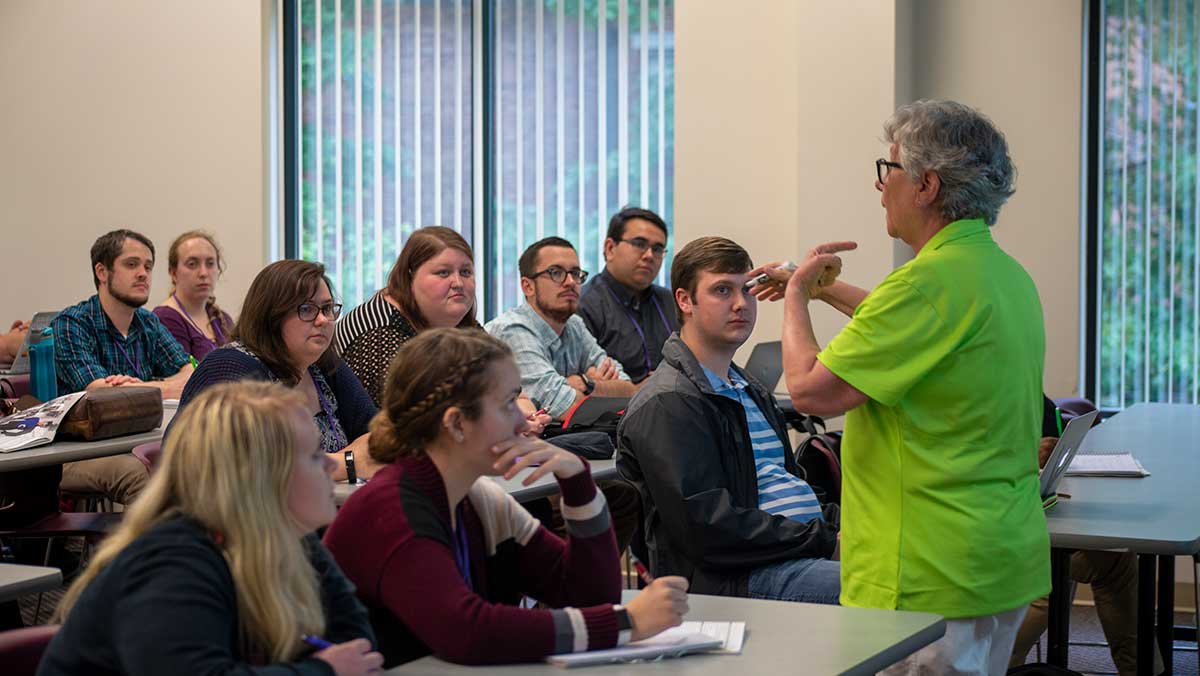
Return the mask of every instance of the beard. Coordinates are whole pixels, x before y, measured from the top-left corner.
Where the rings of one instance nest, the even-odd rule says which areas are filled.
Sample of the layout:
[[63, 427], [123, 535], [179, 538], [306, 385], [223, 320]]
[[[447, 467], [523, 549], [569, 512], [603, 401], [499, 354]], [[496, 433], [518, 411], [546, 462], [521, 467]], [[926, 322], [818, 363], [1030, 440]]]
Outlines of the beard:
[[144, 299], [135, 298], [114, 289], [110, 278], [106, 283], [107, 288], [111, 296], [115, 299], [123, 303], [132, 308], [139, 308], [145, 305], [148, 300], [148, 297]]
[[542, 299], [540, 295], [536, 295], [534, 299], [537, 308], [541, 314], [555, 322], [565, 324], [575, 312], [578, 306], [578, 301], [569, 302], [566, 307], [553, 308], [548, 306]]

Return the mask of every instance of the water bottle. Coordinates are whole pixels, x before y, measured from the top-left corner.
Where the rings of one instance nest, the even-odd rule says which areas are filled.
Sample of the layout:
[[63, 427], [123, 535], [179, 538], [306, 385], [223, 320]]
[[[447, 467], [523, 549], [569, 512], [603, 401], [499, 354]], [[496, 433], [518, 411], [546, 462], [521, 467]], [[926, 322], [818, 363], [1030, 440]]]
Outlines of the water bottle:
[[29, 351], [31, 370], [30, 381], [31, 391], [34, 397], [44, 402], [50, 401], [58, 396], [55, 363], [55, 349], [52, 328], [47, 326], [40, 332], [40, 336], [37, 342], [33, 340], [35, 336], [31, 335]]

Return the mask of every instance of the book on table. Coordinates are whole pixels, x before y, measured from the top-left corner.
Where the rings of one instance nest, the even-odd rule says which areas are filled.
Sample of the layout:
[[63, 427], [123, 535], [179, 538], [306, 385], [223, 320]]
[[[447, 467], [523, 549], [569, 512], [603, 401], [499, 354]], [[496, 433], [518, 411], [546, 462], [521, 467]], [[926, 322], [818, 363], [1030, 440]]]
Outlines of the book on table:
[[572, 667], [677, 657], [695, 653], [741, 654], [745, 631], [745, 622], [701, 622], [693, 621], [664, 631], [652, 637], [615, 648], [548, 656], [545, 661], [561, 667]]

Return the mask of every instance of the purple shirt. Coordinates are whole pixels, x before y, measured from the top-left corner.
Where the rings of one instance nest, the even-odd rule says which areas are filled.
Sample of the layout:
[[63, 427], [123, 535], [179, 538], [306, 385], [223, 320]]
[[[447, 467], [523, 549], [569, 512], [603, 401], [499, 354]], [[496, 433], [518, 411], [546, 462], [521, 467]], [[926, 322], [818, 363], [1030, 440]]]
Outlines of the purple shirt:
[[212, 327], [217, 340], [210, 340], [179, 311], [169, 306], [161, 306], [154, 308], [153, 312], [185, 351], [199, 362], [212, 350], [227, 343], [226, 329], [233, 324], [231, 316], [224, 312], [212, 321]]

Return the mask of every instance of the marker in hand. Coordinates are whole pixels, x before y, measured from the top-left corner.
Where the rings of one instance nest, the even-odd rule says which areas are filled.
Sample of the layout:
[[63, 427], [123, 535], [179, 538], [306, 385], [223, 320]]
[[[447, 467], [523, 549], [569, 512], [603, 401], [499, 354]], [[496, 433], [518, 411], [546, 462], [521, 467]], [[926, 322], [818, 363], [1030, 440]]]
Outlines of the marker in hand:
[[[745, 283], [745, 288], [748, 290], [752, 289], [756, 286], [769, 282], [771, 278], [767, 273], [763, 273]], [[777, 269], [792, 272], [796, 270], [797, 264], [790, 261], [786, 261], [776, 268]]]
[[630, 552], [629, 557], [642, 580], [647, 585], [654, 583], [654, 578], [642, 562]]
[[319, 650], [321, 650], [332, 647], [333, 644], [319, 637], [305, 633], [301, 638], [303, 642]]

